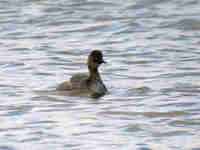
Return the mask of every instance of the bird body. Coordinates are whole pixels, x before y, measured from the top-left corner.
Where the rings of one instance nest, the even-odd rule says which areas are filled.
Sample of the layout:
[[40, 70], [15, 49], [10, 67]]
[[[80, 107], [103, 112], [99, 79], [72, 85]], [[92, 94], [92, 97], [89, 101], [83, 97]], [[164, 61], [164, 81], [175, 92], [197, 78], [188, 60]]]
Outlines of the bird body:
[[85, 91], [85, 90], [89, 92], [93, 95], [103, 95], [106, 93], [107, 89], [104, 84], [98, 71], [98, 67], [103, 63], [105, 63], [104, 59], [103, 61], [103, 56], [100, 50], [95, 50], [91, 52], [91, 53], [88, 57], [88, 67], [89, 73], [88, 75], [84, 74], [77, 74], [71, 77], [71, 79], [60, 84], [57, 90], [63, 91], [64, 90], [81, 90]]

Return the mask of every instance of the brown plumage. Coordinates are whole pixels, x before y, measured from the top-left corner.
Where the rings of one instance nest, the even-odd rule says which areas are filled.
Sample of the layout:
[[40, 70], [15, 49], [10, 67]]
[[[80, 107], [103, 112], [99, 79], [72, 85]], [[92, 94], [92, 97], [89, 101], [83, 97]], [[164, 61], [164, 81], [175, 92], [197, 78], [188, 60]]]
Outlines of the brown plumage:
[[103, 56], [101, 51], [97, 50], [93, 50], [88, 57], [88, 65], [89, 75], [78, 74], [71, 77], [71, 79], [60, 84], [57, 90], [63, 91], [64, 90], [86, 90], [93, 94], [97, 95], [101, 95], [105, 94], [107, 90], [102, 80], [98, 71], [98, 67], [103, 63], [105, 63], [104, 59], [103, 61]]

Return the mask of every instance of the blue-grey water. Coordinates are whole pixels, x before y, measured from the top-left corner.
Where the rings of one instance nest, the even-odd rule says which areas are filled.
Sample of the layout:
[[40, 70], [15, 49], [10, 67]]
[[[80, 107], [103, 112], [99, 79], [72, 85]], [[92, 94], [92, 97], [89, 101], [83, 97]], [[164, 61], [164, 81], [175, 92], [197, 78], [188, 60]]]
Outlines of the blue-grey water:
[[[113, 150], [200, 150], [200, 43], [200, 0], [194, 0], [74, 0], [0, 0], [0, 7], [0, 123], [0, 150]], [[70, 96], [53, 92], [60, 83], [70, 78], [74, 73], [87, 72], [86, 62], [88, 54], [94, 49], [99, 49], [103, 51], [107, 63], [101, 66], [100, 71], [104, 82], [109, 90], [108, 94], [98, 99], [94, 99], [84, 96]]]

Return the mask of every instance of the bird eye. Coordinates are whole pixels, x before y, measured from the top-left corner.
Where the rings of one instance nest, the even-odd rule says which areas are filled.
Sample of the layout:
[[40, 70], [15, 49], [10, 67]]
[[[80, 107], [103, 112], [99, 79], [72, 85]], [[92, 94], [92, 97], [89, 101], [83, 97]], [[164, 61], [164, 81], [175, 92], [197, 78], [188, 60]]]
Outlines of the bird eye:
[[94, 57], [94, 62], [98, 62], [98, 57]]

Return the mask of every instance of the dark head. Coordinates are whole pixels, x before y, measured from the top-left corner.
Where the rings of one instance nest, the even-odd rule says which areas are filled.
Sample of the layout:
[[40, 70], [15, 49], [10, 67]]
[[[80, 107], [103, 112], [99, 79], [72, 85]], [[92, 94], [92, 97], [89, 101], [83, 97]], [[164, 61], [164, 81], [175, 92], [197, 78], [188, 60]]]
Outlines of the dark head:
[[95, 51], [92, 51], [88, 57], [88, 67], [91, 68], [96, 69], [103, 63], [105, 63], [104, 59], [103, 61], [103, 56], [102, 52], [98, 50], [93, 50]]

